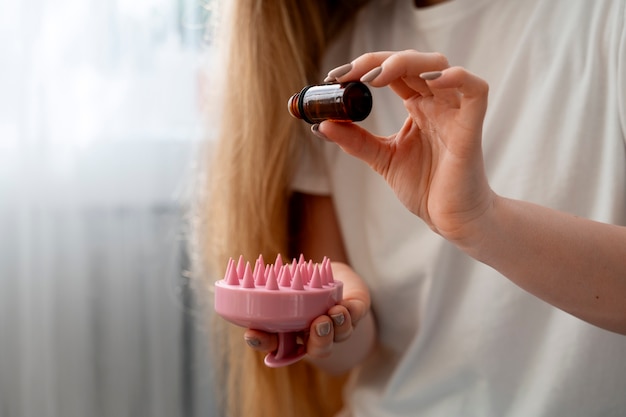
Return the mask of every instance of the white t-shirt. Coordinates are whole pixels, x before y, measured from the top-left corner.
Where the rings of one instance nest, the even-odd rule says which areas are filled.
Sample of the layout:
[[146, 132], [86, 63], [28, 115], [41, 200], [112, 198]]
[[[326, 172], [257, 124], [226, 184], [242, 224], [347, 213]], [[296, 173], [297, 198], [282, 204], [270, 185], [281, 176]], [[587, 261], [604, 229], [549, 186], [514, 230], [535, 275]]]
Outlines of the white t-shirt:
[[[312, 138], [313, 146], [320, 146], [322, 159], [307, 158], [293, 183], [296, 190], [333, 195], [350, 262], [370, 285], [375, 316], [379, 327], [379, 347], [373, 357], [365, 363], [346, 394], [347, 408], [342, 415], [363, 417], [430, 416], [470, 416], [483, 417], [626, 416], [626, 337], [599, 329], [549, 305], [522, 290], [494, 270], [468, 257], [436, 234], [401, 205], [385, 182], [363, 163], [341, 152], [335, 145]], [[414, 9], [410, 0], [374, 1], [360, 14], [354, 31], [338, 41], [328, 57], [326, 71], [367, 51], [412, 49], [443, 52], [452, 65], [464, 66], [489, 82], [490, 88], [483, 143], [488, 178], [493, 189], [503, 196], [530, 201], [604, 222], [626, 225], [626, 0], [454, 0], [424, 9]], [[389, 89], [375, 89], [373, 113], [361, 124], [373, 132], [386, 135], [397, 131], [407, 115], [402, 103]]]

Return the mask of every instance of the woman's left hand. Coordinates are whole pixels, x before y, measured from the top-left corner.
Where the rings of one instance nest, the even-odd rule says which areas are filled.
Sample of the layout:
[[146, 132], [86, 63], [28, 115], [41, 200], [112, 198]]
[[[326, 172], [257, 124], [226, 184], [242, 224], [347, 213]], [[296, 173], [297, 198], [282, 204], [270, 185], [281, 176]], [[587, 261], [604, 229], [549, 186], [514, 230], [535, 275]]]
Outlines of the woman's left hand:
[[[305, 345], [308, 359], [327, 371], [336, 374], [345, 372], [358, 364], [368, 355], [374, 344], [375, 331], [370, 311], [371, 302], [369, 289], [360, 276], [346, 264], [338, 262], [332, 262], [333, 276], [343, 283], [343, 299], [336, 305], [331, 307], [326, 314], [321, 315], [313, 320], [308, 331], [302, 331], [302, 341]], [[278, 348], [278, 338], [276, 334], [248, 328], [243, 335], [250, 347], [261, 352], [272, 352]]]

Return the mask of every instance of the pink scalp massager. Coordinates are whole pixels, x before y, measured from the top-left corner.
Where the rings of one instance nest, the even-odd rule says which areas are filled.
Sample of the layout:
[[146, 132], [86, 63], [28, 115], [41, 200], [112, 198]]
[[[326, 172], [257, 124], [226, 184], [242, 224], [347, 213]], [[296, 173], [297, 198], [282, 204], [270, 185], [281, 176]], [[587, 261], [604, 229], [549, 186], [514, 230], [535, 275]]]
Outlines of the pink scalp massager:
[[303, 256], [289, 264], [284, 264], [279, 254], [274, 264], [265, 264], [261, 255], [257, 260], [254, 269], [240, 257], [237, 263], [231, 258], [228, 264], [224, 279], [215, 283], [215, 311], [226, 320], [243, 327], [277, 333], [278, 337], [278, 349], [266, 355], [264, 362], [268, 367], [285, 366], [299, 361], [306, 353], [304, 344], [298, 341], [308, 329], [315, 318], [327, 313], [328, 309], [342, 300], [343, 283], [333, 278], [330, 261], [327, 257], [320, 265], [305, 261]]

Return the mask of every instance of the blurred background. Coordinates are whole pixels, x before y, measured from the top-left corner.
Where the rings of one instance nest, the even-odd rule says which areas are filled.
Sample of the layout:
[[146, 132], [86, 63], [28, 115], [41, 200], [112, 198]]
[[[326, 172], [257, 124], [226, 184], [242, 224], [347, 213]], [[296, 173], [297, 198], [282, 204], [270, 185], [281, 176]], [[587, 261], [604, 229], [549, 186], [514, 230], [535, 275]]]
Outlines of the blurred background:
[[186, 222], [198, 146], [207, 138], [200, 109], [203, 72], [211, 71], [213, 0], [0, 0], [0, 417], [62, 417], [215, 416], [213, 389], [201, 300], [190, 290]]

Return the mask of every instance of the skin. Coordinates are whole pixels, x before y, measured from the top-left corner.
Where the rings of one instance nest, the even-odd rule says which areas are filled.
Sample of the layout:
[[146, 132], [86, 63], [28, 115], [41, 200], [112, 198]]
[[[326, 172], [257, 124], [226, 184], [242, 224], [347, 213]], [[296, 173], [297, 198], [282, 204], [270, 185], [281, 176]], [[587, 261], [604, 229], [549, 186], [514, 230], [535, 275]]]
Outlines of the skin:
[[[626, 227], [601, 223], [526, 202], [509, 199], [493, 192], [485, 174], [481, 144], [483, 121], [487, 107], [488, 84], [461, 67], [449, 67], [446, 58], [438, 54], [403, 51], [367, 53], [356, 59], [334, 79], [340, 82], [364, 78], [374, 88], [390, 87], [403, 102], [407, 111], [406, 123], [397, 133], [388, 137], [376, 136], [354, 124], [324, 121], [312, 131], [320, 137], [336, 143], [346, 152], [362, 160], [383, 177], [403, 204], [437, 233], [474, 258], [491, 266], [520, 287], [558, 308], [606, 330], [626, 335], [626, 257]], [[327, 255], [341, 263], [333, 265], [334, 275], [345, 283], [344, 302], [315, 320], [306, 343], [309, 359], [328, 371], [338, 373], [348, 370], [362, 361], [373, 348], [376, 331], [367, 287], [348, 265], [330, 197], [301, 196], [308, 208], [300, 223], [312, 226], [305, 242], [301, 242], [302, 249], [308, 253]], [[257, 350], [270, 351], [276, 349], [276, 336], [248, 329], [246, 336], [260, 340]], [[315, 332], [319, 323], [332, 323], [331, 334], [321, 337]], [[333, 325], [332, 317], [342, 313], [345, 318], [343, 325]]]

